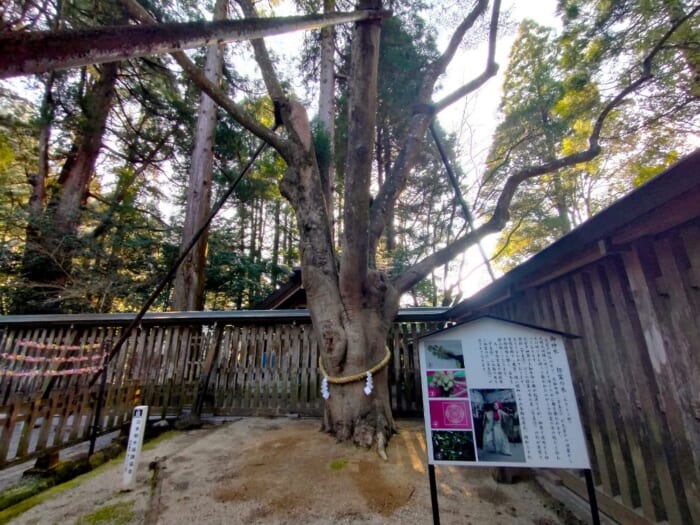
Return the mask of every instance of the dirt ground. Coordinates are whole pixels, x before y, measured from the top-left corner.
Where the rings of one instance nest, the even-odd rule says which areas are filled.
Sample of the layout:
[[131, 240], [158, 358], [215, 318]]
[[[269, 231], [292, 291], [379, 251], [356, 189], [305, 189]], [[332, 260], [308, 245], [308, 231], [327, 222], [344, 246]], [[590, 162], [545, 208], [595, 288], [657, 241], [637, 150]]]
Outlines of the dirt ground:
[[[245, 418], [211, 428], [172, 434], [142, 452], [135, 485], [126, 492], [122, 487], [123, 457], [101, 468], [70, 488], [60, 491], [10, 522], [17, 524], [189, 524], [417, 524], [433, 523], [422, 421], [399, 421], [400, 433], [392, 438], [388, 449], [389, 461], [383, 462], [374, 452], [339, 443], [319, 431], [319, 421], [312, 419], [287, 419]], [[548, 498], [532, 479], [508, 485], [494, 483], [488, 469], [446, 467], [436, 467], [441, 524], [530, 524], [545, 525], [572, 523], [559, 504]]]

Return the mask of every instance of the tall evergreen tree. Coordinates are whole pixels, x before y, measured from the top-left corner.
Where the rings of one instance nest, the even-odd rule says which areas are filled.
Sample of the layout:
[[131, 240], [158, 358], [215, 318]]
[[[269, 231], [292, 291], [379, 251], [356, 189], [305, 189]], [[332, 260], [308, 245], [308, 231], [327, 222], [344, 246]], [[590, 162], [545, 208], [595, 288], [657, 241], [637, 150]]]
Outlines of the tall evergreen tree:
[[[217, 116], [217, 104], [207, 95], [202, 92], [199, 104], [186, 201], [186, 207], [180, 251], [187, 250], [195, 236], [204, 225], [210, 214], [213, 177], [214, 144]], [[173, 290], [172, 309], [182, 311], [190, 311], [203, 310], [205, 299], [205, 272], [208, 232], [205, 232], [191, 250], [177, 271]], [[207, 50], [205, 67], [204, 71], [207, 79], [216, 85], [220, 84], [223, 66], [223, 45], [217, 44]], [[224, 20], [227, 12], [227, 0], [217, 0], [214, 10], [214, 20]]]

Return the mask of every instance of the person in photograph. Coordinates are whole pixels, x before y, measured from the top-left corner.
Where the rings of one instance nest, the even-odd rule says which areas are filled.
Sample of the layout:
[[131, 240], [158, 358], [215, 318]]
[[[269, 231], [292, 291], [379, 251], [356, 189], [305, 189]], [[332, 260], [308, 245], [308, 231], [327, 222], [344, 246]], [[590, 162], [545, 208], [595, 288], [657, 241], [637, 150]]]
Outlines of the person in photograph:
[[510, 444], [508, 439], [503, 429], [504, 421], [510, 416], [503, 410], [500, 402], [497, 401], [484, 406], [484, 418], [483, 447], [485, 451], [511, 456], [512, 454]]

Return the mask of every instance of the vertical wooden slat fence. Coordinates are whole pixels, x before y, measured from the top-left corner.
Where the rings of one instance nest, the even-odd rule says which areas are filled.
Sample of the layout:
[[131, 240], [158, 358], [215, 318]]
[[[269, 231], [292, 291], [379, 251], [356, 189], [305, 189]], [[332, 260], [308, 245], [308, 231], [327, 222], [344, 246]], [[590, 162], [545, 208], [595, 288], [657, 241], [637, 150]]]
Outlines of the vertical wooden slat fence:
[[[154, 416], [177, 416], [195, 409], [214, 415], [270, 415], [288, 413], [319, 415], [322, 409], [318, 365], [319, 349], [311, 328], [308, 313], [298, 311], [293, 319], [270, 312], [204, 312], [189, 314], [147, 316], [131, 335], [108, 367], [106, 396], [99, 426], [101, 433], [117, 428], [128, 420], [132, 405], [148, 404]], [[100, 366], [104, 352], [103, 345], [117, 340], [128, 321], [128, 316], [87, 316], [7, 317], [0, 321], [0, 401], [0, 467], [37, 455], [44, 451], [85, 440], [89, 435], [99, 382], [89, 386], [96, 373], [70, 374], [85, 363]], [[442, 326], [437, 322], [423, 322], [421, 317], [434, 318], [447, 309], [429, 309], [423, 314], [413, 312], [407, 321], [397, 322], [387, 343], [394, 355], [390, 376], [393, 406], [397, 414], [418, 414], [422, 410], [417, 358], [417, 336]]]
[[[700, 329], [700, 223], [697, 219], [662, 233], [628, 240], [615, 251], [588, 265], [533, 286], [524, 285], [520, 292], [479, 310], [484, 313], [581, 335], [580, 339], [568, 342], [568, 352], [596, 483], [603, 496], [603, 508], [624, 523], [665, 522], [672, 524], [700, 524]], [[574, 475], [563, 473], [562, 480], [572, 488], [585, 494], [583, 482]]]

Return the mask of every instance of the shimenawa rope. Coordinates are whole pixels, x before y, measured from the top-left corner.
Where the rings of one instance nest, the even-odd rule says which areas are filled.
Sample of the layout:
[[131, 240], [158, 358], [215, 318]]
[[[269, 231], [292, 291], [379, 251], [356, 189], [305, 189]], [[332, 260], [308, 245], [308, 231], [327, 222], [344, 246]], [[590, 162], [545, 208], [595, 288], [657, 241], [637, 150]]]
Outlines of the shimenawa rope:
[[338, 384], [345, 384], [366, 379], [366, 384], [363, 392], [368, 396], [372, 393], [373, 387], [373, 381], [372, 374], [378, 371], [382, 368], [387, 365], [391, 357], [390, 349], [386, 348], [386, 353], [383, 359], [377, 364], [368, 370], [363, 372], [347, 376], [339, 377], [329, 376], [323, 366], [322, 358], [319, 358], [319, 368], [324, 377], [322, 381], [321, 389], [322, 397], [327, 400], [330, 396], [330, 392], [328, 386], [329, 383]]
[[329, 376], [324, 367], [322, 362], [322, 358], [319, 358], [319, 367], [322, 374], [329, 383], [336, 384], [346, 384], [352, 382], [363, 380], [367, 377], [367, 374], [374, 374], [382, 368], [387, 365], [391, 357], [391, 351], [386, 347], [386, 353], [383, 359], [377, 364], [368, 370], [363, 372], [347, 376], [339, 377]]

